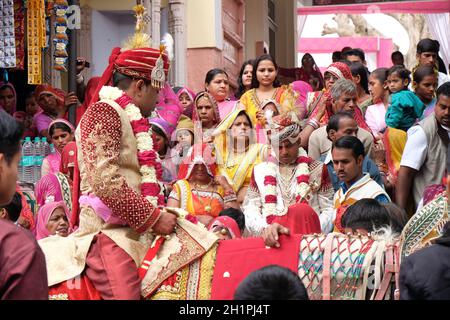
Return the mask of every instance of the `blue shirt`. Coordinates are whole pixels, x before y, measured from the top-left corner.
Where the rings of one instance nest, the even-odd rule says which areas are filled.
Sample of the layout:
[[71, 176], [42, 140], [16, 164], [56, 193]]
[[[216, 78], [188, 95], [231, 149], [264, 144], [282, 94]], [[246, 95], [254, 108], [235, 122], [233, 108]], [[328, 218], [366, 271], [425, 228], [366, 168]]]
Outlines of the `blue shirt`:
[[[384, 184], [378, 168], [374, 162], [367, 156], [363, 159], [362, 169], [363, 173], [369, 173], [370, 177], [382, 187], [384, 188]], [[334, 169], [332, 160], [331, 155], [331, 150], [325, 155], [321, 156], [320, 161], [326, 164], [329, 174], [330, 179], [332, 183], [334, 191], [338, 191], [341, 186], [338, 178]]]

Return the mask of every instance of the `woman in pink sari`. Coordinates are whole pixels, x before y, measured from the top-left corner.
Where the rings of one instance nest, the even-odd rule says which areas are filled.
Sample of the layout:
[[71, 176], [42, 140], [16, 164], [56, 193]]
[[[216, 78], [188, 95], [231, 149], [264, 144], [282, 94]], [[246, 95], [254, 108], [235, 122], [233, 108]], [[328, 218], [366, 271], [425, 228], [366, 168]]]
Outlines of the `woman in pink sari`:
[[56, 202], [63, 201], [70, 211], [72, 208], [72, 199], [73, 171], [76, 159], [76, 142], [70, 142], [63, 150], [61, 156], [60, 172], [49, 174], [42, 177], [36, 185], [35, 190], [36, 204], [41, 207], [48, 202]]
[[39, 210], [37, 218], [36, 227], [36, 239], [39, 240], [47, 237], [56, 235], [58, 236], [67, 237], [72, 231], [69, 225], [69, 221], [70, 219], [68, 210], [64, 203], [65, 202], [52, 202], [46, 204]]
[[206, 74], [205, 81], [205, 91], [209, 93], [215, 100], [217, 102], [221, 119], [223, 119], [235, 109], [237, 103], [234, 99], [230, 99], [230, 90], [229, 79], [228, 75], [224, 70], [216, 68], [211, 70]]
[[63, 149], [69, 142], [73, 141], [74, 137], [74, 133], [75, 129], [71, 123], [64, 119], [57, 119], [50, 123], [49, 128], [49, 134], [55, 147], [55, 152], [48, 155], [43, 161], [41, 171], [41, 175], [42, 177], [50, 173], [56, 173], [60, 171], [61, 157], [61, 153]]
[[37, 206], [41, 207], [48, 202], [57, 202], [64, 201], [65, 205], [70, 209], [72, 205], [71, 188], [71, 182], [62, 173], [58, 172], [55, 174], [49, 174], [42, 177], [36, 185], [35, 192]]

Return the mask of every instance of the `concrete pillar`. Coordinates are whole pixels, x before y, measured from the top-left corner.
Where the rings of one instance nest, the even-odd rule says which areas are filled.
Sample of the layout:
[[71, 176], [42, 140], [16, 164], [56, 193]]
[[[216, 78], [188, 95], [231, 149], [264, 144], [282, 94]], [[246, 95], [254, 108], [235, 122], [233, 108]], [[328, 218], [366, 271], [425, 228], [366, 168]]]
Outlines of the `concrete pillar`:
[[185, 86], [187, 81], [186, 57], [187, 47], [186, 24], [186, 11], [185, 0], [169, 0], [170, 17], [169, 20], [169, 29], [174, 41], [174, 59], [172, 67], [174, 74], [174, 83], [171, 85], [178, 86]]
[[151, 31], [152, 41], [152, 46], [156, 48], [159, 47], [160, 41], [160, 25], [161, 19], [160, 15], [161, 7], [161, 0], [152, 0], [151, 17], [152, 33]]
[[269, 42], [269, 32], [268, 9], [267, 0], [246, 0], [245, 5], [245, 60], [249, 59], [253, 59], [262, 53], [264, 43], [268, 46]]
[[292, 68], [296, 66], [296, 62], [295, 58], [297, 54], [296, 39], [296, 31], [297, 19], [296, 4], [296, 0], [290, 0], [286, 1], [277, 1], [275, 9], [276, 17], [276, 23], [278, 27], [276, 33], [276, 39], [277, 37], [275, 52], [276, 50], [276, 59], [278, 64], [283, 67]]
[[142, 5], [146, 8], [147, 16], [146, 22], [147, 20], [146, 28], [145, 32], [151, 37], [152, 37], [152, 31], [153, 26], [152, 23], [153, 19], [152, 10], [152, 1], [150, 0], [142, 0]]
[[[84, 57], [88, 62], [92, 63], [92, 46], [91, 37], [92, 15], [92, 9], [88, 6], [82, 6], [81, 9], [81, 28], [78, 32], [77, 37], [77, 51], [79, 52], [76, 54], [80, 57]], [[85, 79], [85, 84], [91, 77], [91, 68], [85, 68], [82, 73]]]

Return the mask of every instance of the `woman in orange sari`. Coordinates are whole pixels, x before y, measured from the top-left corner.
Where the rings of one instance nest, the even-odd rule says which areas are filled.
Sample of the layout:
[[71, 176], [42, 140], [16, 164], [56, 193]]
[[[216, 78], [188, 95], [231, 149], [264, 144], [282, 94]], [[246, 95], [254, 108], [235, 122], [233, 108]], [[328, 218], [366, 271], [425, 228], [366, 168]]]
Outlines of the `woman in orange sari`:
[[188, 211], [190, 215], [195, 216], [203, 225], [208, 225], [212, 219], [216, 218], [223, 209], [230, 207], [238, 209], [237, 198], [232, 186], [227, 181], [225, 177], [221, 176], [217, 176], [217, 167], [215, 160], [212, 156], [212, 149], [206, 144], [195, 144], [189, 151], [179, 170], [178, 177], [179, 180], [173, 185], [173, 189], [169, 196], [167, 207], [177, 207]]

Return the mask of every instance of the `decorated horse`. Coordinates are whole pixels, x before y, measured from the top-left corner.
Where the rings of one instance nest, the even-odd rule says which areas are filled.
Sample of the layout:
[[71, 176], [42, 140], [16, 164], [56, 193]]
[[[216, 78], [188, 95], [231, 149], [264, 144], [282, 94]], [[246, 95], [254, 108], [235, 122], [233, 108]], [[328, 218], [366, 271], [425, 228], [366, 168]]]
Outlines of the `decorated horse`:
[[[242, 280], [251, 272], [265, 266], [274, 264], [286, 267], [296, 272], [304, 284], [311, 300], [375, 300], [398, 299], [398, 278], [401, 260], [413, 252], [431, 244], [433, 239], [438, 237], [445, 222], [449, 220], [448, 212], [447, 197], [443, 194], [422, 208], [408, 223], [399, 237], [388, 232], [374, 233], [367, 235], [347, 235], [338, 233], [280, 236], [280, 248], [266, 247], [262, 238], [251, 238], [214, 241], [206, 248], [198, 241], [192, 241], [189, 235], [194, 225], [183, 219], [179, 219], [175, 233], [168, 238], [160, 237], [155, 239], [139, 270], [142, 281], [141, 294], [144, 299], [200, 300], [233, 299], [234, 291]], [[77, 278], [54, 285], [50, 289], [50, 299], [101, 299], [99, 295], [86, 276], [83, 274]]]

